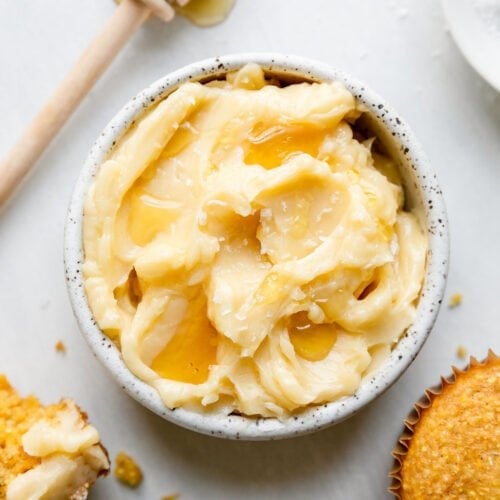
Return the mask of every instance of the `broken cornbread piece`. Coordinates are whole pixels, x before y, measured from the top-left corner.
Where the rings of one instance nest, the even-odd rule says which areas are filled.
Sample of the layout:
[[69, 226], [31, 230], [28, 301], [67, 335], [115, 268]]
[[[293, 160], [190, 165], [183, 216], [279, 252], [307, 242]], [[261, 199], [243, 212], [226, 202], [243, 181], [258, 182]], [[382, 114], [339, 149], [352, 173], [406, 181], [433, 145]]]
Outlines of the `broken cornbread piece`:
[[443, 380], [442, 387], [437, 391], [428, 391], [424, 402], [417, 404], [416, 411], [407, 422], [407, 428], [394, 455], [399, 465], [390, 475], [397, 480], [391, 489], [398, 498], [405, 499], [444, 498], [448, 500], [461, 499], [500, 499], [500, 359], [491, 352], [486, 361], [479, 364], [473, 357], [468, 369], [464, 371], [454, 369], [455, 377], [453, 381]]
[[114, 473], [115, 477], [123, 483], [133, 488], [137, 487], [141, 483], [143, 476], [140, 468], [132, 457], [123, 452], [119, 452], [115, 459], [115, 468]]
[[65, 399], [56, 404], [44, 406], [33, 396], [21, 398], [9, 383], [5, 376], [0, 375], [0, 499], [12, 500], [63, 499], [85, 499], [88, 490], [99, 476], [107, 474], [110, 466], [106, 450], [101, 444], [98, 432], [88, 423], [87, 416], [71, 399]]
[[65, 344], [61, 341], [58, 341], [55, 346], [55, 348], [58, 353], [65, 354], [66, 352], [66, 348]]
[[459, 293], [454, 293], [450, 298], [448, 305], [449, 308], [454, 308], [458, 306], [462, 303], [462, 295]]

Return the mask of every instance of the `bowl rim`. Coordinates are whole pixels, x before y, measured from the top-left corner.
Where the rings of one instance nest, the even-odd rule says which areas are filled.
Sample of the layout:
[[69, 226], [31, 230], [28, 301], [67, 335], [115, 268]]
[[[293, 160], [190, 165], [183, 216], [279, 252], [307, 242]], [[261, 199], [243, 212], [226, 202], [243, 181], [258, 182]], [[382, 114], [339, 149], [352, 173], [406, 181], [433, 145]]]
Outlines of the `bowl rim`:
[[[106, 126], [91, 149], [76, 183], [70, 202], [65, 226], [64, 245], [65, 276], [71, 304], [79, 327], [94, 354], [109, 371], [124, 390], [145, 407], [167, 420], [180, 426], [203, 434], [232, 439], [257, 440], [271, 440], [307, 434], [340, 422], [354, 414], [384, 392], [401, 376], [418, 354], [434, 325], [444, 294], [448, 265], [449, 242], [447, 218], [442, 192], [425, 154], [409, 127], [396, 111], [366, 85], [344, 72], [330, 67], [324, 63], [299, 56], [270, 53], [243, 53], [210, 58], [189, 64], [157, 80], [131, 99]], [[83, 253], [82, 242], [83, 207], [87, 192], [101, 164], [122, 134], [145, 109], [162, 99], [182, 83], [199, 80], [239, 68], [249, 62], [257, 63], [267, 71], [291, 74], [299, 77], [324, 81], [339, 80], [368, 108], [379, 123], [395, 137], [401, 151], [406, 157], [418, 180], [428, 224], [426, 228], [429, 246], [426, 274], [415, 320], [393, 349], [388, 359], [372, 374], [364, 378], [355, 394], [329, 403], [308, 407], [296, 415], [285, 419], [249, 417], [208, 412], [204, 413], [182, 408], [168, 409], [154, 388], [136, 377], [126, 366], [118, 349], [99, 328], [87, 303], [82, 274]]]

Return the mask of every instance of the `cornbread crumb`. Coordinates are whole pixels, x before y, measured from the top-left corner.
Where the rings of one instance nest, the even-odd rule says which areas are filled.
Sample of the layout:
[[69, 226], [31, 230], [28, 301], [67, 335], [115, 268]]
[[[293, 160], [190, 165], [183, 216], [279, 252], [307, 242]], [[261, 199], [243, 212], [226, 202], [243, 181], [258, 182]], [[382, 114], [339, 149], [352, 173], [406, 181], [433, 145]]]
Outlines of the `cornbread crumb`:
[[123, 452], [119, 452], [115, 459], [115, 468], [114, 473], [115, 477], [123, 483], [133, 488], [137, 487], [141, 483], [143, 476], [141, 470], [133, 458]]
[[459, 345], [457, 348], [456, 353], [457, 357], [458, 357], [461, 359], [466, 359], [468, 353], [466, 348], [462, 345]]
[[448, 500], [468, 498], [500, 499], [500, 358], [492, 357], [483, 365], [472, 365], [467, 372], [459, 373], [454, 383], [444, 385], [442, 392], [434, 398], [430, 407], [422, 410], [420, 420], [415, 424], [414, 433], [409, 443], [409, 447], [401, 469], [402, 499], [444, 498]]
[[460, 305], [462, 302], [463, 297], [462, 296], [460, 293], [454, 293], [450, 298], [448, 305], [449, 308], [454, 308]]
[[62, 354], [66, 353], [66, 348], [65, 344], [61, 341], [60, 340], [56, 343], [55, 348], [58, 353], [62, 353]]
[[180, 498], [179, 494], [173, 494], [169, 495], [163, 496], [161, 500], [176, 500]]

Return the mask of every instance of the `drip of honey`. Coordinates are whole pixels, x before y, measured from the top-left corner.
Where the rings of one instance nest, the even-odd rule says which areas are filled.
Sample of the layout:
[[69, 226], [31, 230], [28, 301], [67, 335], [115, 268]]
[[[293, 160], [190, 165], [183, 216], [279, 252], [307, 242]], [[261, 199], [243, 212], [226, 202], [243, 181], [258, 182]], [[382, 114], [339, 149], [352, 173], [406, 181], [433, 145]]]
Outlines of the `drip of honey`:
[[216, 364], [217, 342], [217, 333], [207, 317], [206, 297], [200, 293], [196, 298], [191, 301], [185, 317], [178, 326], [174, 336], [153, 361], [151, 367], [160, 377], [187, 383], [198, 384], [205, 382], [208, 378], [210, 365]]
[[326, 134], [325, 130], [297, 125], [286, 127], [275, 127], [253, 137], [248, 140], [245, 155], [245, 163], [250, 164], [259, 164], [268, 169], [274, 168], [280, 165], [293, 154], [306, 153], [314, 157], [317, 157], [319, 149], [325, 138]]
[[103, 330], [106, 336], [110, 338], [113, 342], [119, 346], [120, 342], [120, 333], [121, 333], [119, 329], [107, 328]]
[[290, 319], [290, 323], [288, 328], [290, 340], [297, 354], [303, 358], [310, 361], [319, 361], [323, 359], [328, 355], [336, 341], [337, 337], [336, 326], [329, 324], [317, 324], [311, 323], [305, 312], [294, 314]]
[[128, 219], [128, 231], [132, 239], [137, 245], [144, 246], [148, 244], [158, 233], [164, 231], [167, 227], [172, 217], [172, 209], [176, 208], [172, 203], [164, 202], [153, 197], [144, 192], [141, 188], [133, 188], [130, 197], [130, 209]]
[[[164, 231], [172, 219], [172, 214], [181, 207], [178, 202], [158, 199], [147, 193], [143, 187], [144, 183], [153, 179], [156, 173], [156, 165], [154, 162], [143, 174], [140, 181], [135, 184], [130, 191], [128, 199], [130, 204], [130, 208], [128, 218], [128, 231], [132, 239], [137, 245], [144, 246], [148, 244], [158, 233]], [[191, 124], [190, 122], [186, 122], [175, 132], [162, 153], [162, 158], [173, 157], [179, 154], [191, 143], [195, 140], [198, 132]]]
[[191, 0], [184, 6], [180, 7], [176, 7], [176, 11], [190, 20], [197, 25], [205, 27], [220, 23], [228, 16], [234, 4], [234, 0]]

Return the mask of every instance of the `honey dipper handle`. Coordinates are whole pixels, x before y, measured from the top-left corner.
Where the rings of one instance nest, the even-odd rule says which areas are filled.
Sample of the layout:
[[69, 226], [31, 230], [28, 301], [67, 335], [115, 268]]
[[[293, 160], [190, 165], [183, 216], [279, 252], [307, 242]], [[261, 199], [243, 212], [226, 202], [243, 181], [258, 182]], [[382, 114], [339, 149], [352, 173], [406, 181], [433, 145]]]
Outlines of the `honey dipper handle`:
[[134, 0], [122, 0], [112, 16], [104, 27], [83, 53], [72, 68], [59, 85], [38, 114], [32, 121], [4, 159], [0, 161], [0, 209], [7, 200], [85, 96], [131, 36], [147, 18], [150, 12], [148, 7]]

